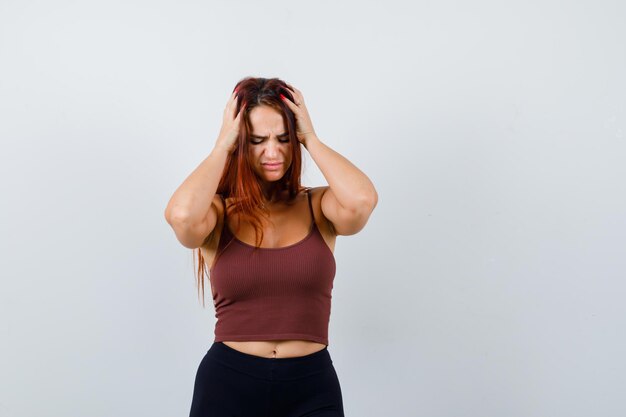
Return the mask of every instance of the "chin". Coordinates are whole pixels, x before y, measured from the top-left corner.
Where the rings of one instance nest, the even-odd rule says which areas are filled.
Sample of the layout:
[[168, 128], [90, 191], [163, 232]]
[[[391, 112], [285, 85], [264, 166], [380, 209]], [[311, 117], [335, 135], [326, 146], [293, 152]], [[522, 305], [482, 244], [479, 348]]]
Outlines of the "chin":
[[276, 173], [272, 174], [264, 173], [256, 173], [256, 174], [258, 178], [268, 182], [275, 182], [281, 180], [285, 175], [284, 171], [283, 173]]
[[282, 176], [267, 176], [263, 178], [265, 181], [270, 182], [277, 182], [283, 179], [284, 177], [284, 175], [280, 175]]

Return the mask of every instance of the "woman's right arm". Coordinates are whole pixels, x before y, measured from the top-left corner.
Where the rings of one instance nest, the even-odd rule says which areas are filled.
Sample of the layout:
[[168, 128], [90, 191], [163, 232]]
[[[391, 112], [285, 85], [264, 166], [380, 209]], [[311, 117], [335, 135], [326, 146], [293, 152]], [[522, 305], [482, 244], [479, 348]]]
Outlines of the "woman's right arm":
[[218, 211], [215, 203], [217, 190], [228, 156], [236, 148], [240, 119], [242, 112], [237, 110], [236, 90], [231, 96], [224, 111], [222, 127], [214, 148], [207, 158], [191, 173], [177, 189], [170, 199], [164, 213], [166, 220], [174, 230], [177, 238], [183, 246], [192, 249], [200, 247], [216, 226]]
[[209, 155], [185, 180], [173, 194], [165, 210], [165, 219], [173, 229], [177, 238], [183, 246], [192, 249], [200, 247], [210, 233], [214, 230], [217, 220], [217, 209], [214, 201], [218, 184], [228, 156], [228, 151], [216, 147]]

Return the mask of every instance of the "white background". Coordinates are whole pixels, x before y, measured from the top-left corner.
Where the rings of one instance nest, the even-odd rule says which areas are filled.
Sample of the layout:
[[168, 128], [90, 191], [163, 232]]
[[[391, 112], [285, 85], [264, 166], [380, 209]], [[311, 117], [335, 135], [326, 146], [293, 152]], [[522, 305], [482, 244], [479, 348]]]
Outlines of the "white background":
[[[211, 151], [220, 128], [223, 109], [235, 83], [245, 76], [278, 77], [301, 89], [319, 139], [363, 169], [376, 186], [380, 201], [365, 229], [357, 235], [338, 238], [329, 349], [340, 379], [346, 416], [555, 417], [622, 416], [626, 414], [625, 261], [626, 203], [626, 7], [622, 1], [349, 1], [20, 1], [0, 0], [0, 416], [67, 417], [188, 416], [195, 373], [213, 338], [214, 312], [210, 297], [204, 310], [197, 299], [191, 251], [179, 244], [162, 214], [172, 192]], [[325, 179], [309, 157], [302, 181], [307, 186], [326, 185]]]

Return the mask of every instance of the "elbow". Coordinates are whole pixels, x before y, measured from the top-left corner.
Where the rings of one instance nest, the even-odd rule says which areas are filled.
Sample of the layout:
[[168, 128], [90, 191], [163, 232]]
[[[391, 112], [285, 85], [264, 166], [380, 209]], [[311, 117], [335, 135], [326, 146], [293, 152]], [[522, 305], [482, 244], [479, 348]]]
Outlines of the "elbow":
[[376, 192], [374, 192], [363, 196], [359, 201], [358, 206], [351, 210], [352, 216], [355, 220], [355, 226], [352, 234], [356, 233], [362, 229], [376, 206], [378, 201], [378, 197]]
[[172, 223], [172, 218], [171, 213], [168, 206], [165, 210], [164, 213], [164, 217], [167, 223], [171, 225]]
[[178, 224], [184, 224], [188, 222], [189, 216], [187, 212], [180, 210], [175, 211], [168, 208], [164, 211], [164, 216], [167, 223], [171, 225]]
[[164, 216], [166, 220], [170, 225], [173, 223], [187, 222], [189, 218], [189, 208], [185, 205], [170, 199], [164, 211]]
[[366, 207], [368, 208], [370, 212], [372, 212], [376, 206], [378, 202], [378, 194], [374, 188], [372, 188], [371, 192], [370, 192], [363, 196], [362, 200], [361, 207]]
[[356, 217], [363, 216], [366, 212], [368, 216], [373, 210], [377, 204], [378, 200], [377, 193], [375, 191], [361, 195], [357, 199], [353, 201], [351, 206], [342, 208], [347, 212], [349, 212]]
[[174, 232], [178, 241], [186, 248], [191, 249], [195, 249], [201, 247], [205, 242], [210, 232], [205, 232], [201, 225], [199, 226], [196, 224], [191, 222], [188, 216], [184, 214], [174, 214], [165, 217]]
[[373, 191], [371, 199], [372, 209], [372, 210], [375, 208], [378, 202], [378, 194], [376, 190], [374, 188]]

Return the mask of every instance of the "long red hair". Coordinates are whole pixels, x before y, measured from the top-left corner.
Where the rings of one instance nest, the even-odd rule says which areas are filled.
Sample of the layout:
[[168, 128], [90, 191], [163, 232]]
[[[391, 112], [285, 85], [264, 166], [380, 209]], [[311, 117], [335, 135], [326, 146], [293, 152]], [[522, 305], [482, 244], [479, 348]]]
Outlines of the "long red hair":
[[[237, 98], [236, 112], [243, 111], [237, 147], [228, 157], [219, 183], [216, 192], [226, 198], [232, 198], [233, 202], [227, 209], [227, 215], [239, 213], [240, 218], [248, 220], [255, 229], [256, 244], [258, 248], [263, 238], [263, 231], [261, 217], [268, 217], [268, 210], [262, 207], [263, 195], [261, 184], [258, 178], [252, 169], [248, 158], [249, 135], [252, 130], [249, 118], [249, 113], [254, 107], [262, 105], [272, 107], [282, 114], [285, 127], [291, 144], [292, 162], [285, 174], [275, 185], [275, 191], [278, 196], [283, 195], [282, 191], [287, 191], [284, 201], [292, 202], [301, 189], [301, 178], [302, 158], [301, 147], [296, 134], [296, 120], [294, 114], [280, 97], [281, 93], [293, 102], [294, 98], [289, 89], [290, 85], [277, 78], [246, 77], [239, 81], [234, 88]], [[201, 295], [203, 308], [205, 295], [204, 286], [204, 277], [210, 278], [205, 261], [200, 248], [193, 253], [197, 254], [198, 263], [196, 268], [196, 260], [194, 255], [194, 266], [196, 270], [198, 291]], [[219, 253], [215, 255], [213, 263], [217, 260]]]

